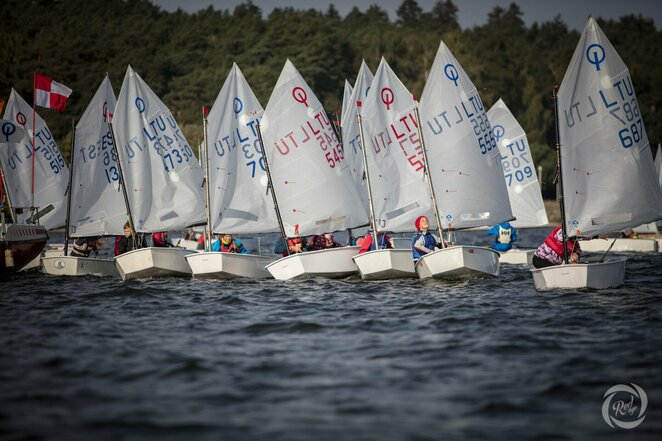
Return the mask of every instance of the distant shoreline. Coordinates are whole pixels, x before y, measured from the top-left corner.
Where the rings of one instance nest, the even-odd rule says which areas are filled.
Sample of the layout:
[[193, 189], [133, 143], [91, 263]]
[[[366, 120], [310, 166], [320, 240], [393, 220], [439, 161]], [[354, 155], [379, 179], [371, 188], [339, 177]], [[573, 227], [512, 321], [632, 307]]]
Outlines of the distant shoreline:
[[560, 224], [561, 220], [560, 212], [560, 208], [559, 204], [557, 200], [544, 200], [544, 204], [546, 212], [548, 217], [549, 223], [554, 225], [556, 224]]

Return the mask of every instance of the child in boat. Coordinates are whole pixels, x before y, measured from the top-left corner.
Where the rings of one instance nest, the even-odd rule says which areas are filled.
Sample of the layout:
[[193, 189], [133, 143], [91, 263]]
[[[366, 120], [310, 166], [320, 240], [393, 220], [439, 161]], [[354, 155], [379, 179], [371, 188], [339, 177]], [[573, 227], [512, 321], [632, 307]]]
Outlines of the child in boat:
[[517, 231], [507, 220], [490, 228], [485, 234], [495, 236], [495, 242], [490, 245], [490, 248], [496, 251], [501, 252], [509, 251], [512, 247], [512, 243], [517, 241]]
[[[532, 261], [534, 268], [540, 268], [558, 265], [564, 263], [564, 257], [562, 233], [562, 229], [559, 225], [549, 234], [545, 240], [537, 249], [534, 254]], [[578, 263], [582, 252], [577, 240], [568, 238], [566, 244], [566, 249], [569, 260], [569, 263]]]
[[93, 250], [98, 256], [98, 247], [97, 242], [100, 237], [79, 237], [74, 241], [72, 249], [70, 255], [74, 257], [89, 257]]
[[[368, 230], [367, 234], [363, 237], [361, 241], [357, 240], [357, 244], [360, 244], [359, 254], [366, 253], [364, 252], [375, 250], [375, 247], [373, 241], [373, 235], [372, 230]], [[383, 232], [377, 233], [377, 238], [379, 249], [393, 249], [394, 247], [393, 243], [389, 235]]]
[[154, 247], [174, 247], [174, 246], [170, 240], [169, 240], [167, 232], [157, 232], [152, 234], [152, 242]]
[[233, 238], [232, 234], [222, 234], [219, 240], [214, 241], [211, 246], [211, 251], [231, 253], [248, 254], [248, 252], [245, 248], [243, 244], [238, 240]]
[[[287, 238], [287, 242], [290, 254], [294, 254], [303, 252], [305, 250], [303, 241], [301, 237], [296, 236], [288, 239]], [[282, 254], [284, 257], [288, 255], [282, 238], [280, 238], [276, 243], [274, 250], [274, 253], [278, 254]]]
[[146, 240], [143, 234], [136, 234], [136, 240], [134, 241], [131, 235], [131, 231], [128, 221], [124, 226], [123, 232], [124, 234], [117, 243], [117, 251], [116, 256], [132, 250], [142, 248], [146, 248], [147, 246]]
[[417, 231], [412, 238], [412, 246], [413, 258], [415, 262], [423, 256], [435, 250], [435, 248], [442, 248], [440, 241], [440, 239], [430, 232], [429, 229], [430, 224], [428, 218], [425, 216], [419, 216], [415, 221], [415, 226]]
[[323, 235], [314, 235], [309, 237], [306, 243], [306, 248], [308, 251], [312, 251], [333, 248], [342, 247], [343, 245], [339, 243], [334, 240], [333, 234], [328, 233]]

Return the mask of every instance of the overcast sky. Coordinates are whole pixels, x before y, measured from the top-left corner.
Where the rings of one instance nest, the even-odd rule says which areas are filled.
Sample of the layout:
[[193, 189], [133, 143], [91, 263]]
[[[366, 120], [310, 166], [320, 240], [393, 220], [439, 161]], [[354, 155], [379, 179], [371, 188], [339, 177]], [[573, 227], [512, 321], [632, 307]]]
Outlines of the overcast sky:
[[[507, 8], [512, 1], [519, 5], [524, 14], [524, 20], [527, 25], [537, 22], [551, 21], [558, 14], [570, 28], [582, 30], [588, 16], [618, 19], [621, 15], [638, 14], [653, 19], [658, 30], [662, 27], [662, 1], [658, 0], [453, 0], [458, 7], [458, 16], [461, 27], [465, 28], [483, 24], [486, 20], [487, 14], [497, 5]], [[334, 4], [343, 18], [355, 5], [364, 12], [370, 4], [377, 4], [388, 13], [393, 21], [396, 17], [395, 12], [403, 0], [370, 0], [366, 1], [354, 0], [253, 0], [253, 3], [261, 8], [264, 14], [268, 14], [275, 7], [291, 6], [300, 9], [314, 8], [326, 10], [329, 4]], [[243, 0], [150, 0], [165, 10], [173, 11], [179, 8], [187, 12], [194, 12], [212, 5], [217, 9], [227, 9], [231, 11]], [[437, 0], [416, 0], [424, 11], [430, 11]]]

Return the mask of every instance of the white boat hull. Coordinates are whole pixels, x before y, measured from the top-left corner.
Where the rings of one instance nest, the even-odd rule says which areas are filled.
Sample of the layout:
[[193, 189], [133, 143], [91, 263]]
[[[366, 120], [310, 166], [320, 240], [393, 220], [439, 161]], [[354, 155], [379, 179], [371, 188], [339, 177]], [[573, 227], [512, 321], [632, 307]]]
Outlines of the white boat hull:
[[623, 284], [625, 275], [626, 259], [618, 259], [599, 263], [589, 263], [565, 264], [531, 270], [536, 290], [541, 291], [555, 289], [580, 289], [584, 288], [597, 289], [604, 289], [617, 287]]
[[270, 278], [271, 274], [264, 267], [277, 260], [274, 258], [265, 256], [246, 254], [214, 252], [202, 252], [185, 256], [194, 278], [224, 279], [245, 278]]
[[366, 280], [380, 280], [402, 278], [410, 278], [417, 277], [413, 261], [412, 253], [411, 249], [384, 249], [371, 251], [356, 255], [352, 258], [359, 269], [362, 278]]
[[353, 246], [349, 247], [335, 248], [300, 253], [281, 258], [266, 266], [266, 268], [276, 280], [288, 280], [296, 278], [312, 277], [341, 278], [353, 275], [359, 273], [359, 269], [351, 258], [358, 254], [359, 246]]
[[197, 252], [188, 249], [175, 247], [164, 248], [156, 247], [150, 247], [129, 251], [114, 258], [117, 269], [122, 280], [141, 278], [160, 277], [168, 276], [191, 277], [191, 270], [186, 260], [186, 256]]
[[623, 238], [611, 239], [607, 239], [593, 239], [580, 242], [581, 250], [587, 252], [606, 252], [614, 240], [616, 241], [610, 251], [613, 252], [657, 252], [659, 248], [656, 239], [634, 238]]
[[195, 240], [189, 240], [181, 238], [175, 242], [174, 241], [174, 245], [191, 250], [198, 250], [199, 242]]
[[71, 276], [77, 276], [92, 275], [104, 277], [120, 277], [113, 259], [67, 256], [60, 255], [58, 256], [46, 256], [41, 259], [42, 272], [50, 275]]
[[514, 249], [514, 248], [506, 252], [500, 252], [499, 263], [503, 264], [526, 265], [531, 265], [533, 256], [536, 250], [532, 249]]
[[488, 277], [497, 277], [499, 274], [499, 253], [489, 248], [472, 246], [453, 246], [448, 248], [437, 250], [422, 257], [418, 261], [415, 266], [419, 278], [424, 279], [429, 278], [455, 280]]

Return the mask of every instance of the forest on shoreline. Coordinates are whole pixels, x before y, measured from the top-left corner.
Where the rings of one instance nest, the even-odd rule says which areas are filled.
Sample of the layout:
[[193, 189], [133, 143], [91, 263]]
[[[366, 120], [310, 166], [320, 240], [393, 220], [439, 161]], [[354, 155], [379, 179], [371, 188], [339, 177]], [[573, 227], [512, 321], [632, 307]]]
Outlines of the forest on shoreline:
[[[33, 71], [44, 73], [74, 90], [65, 113], [37, 109], [50, 126], [65, 157], [69, 157], [72, 118], [80, 117], [107, 71], [117, 95], [129, 63], [171, 109], [192, 146], [202, 140], [201, 107], [212, 105], [231, 67], [236, 61], [264, 108], [285, 61], [289, 57], [330, 113], [340, 109], [345, 78], [353, 83], [363, 58], [374, 73], [382, 56], [413, 94], [419, 97], [441, 39], [450, 48], [478, 89], [487, 109], [501, 97], [527, 132], [535, 163], [543, 167], [542, 183], [549, 196], [555, 164], [552, 86], [560, 82], [580, 36], [578, 31], [570, 30], [560, 18], [526, 27], [521, 9], [513, 2], [508, 8], [494, 7], [484, 25], [463, 29], [458, 25], [457, 6], [450, 0], [438, 0], [430, 11], [424, 11], [415, 0], [404, 0], [397, 11], [397, 20], [390, 20], [386, 11], [375, 5], [362, 9], [356, 7], [343, 18], [332, 5], [325, 11], [276, 8], [265, 17], [259, 7], [248, 0], [231, 11], [208, 8], [196, 13], [166, 12], [146, 0], [6, 0], [0, 3], [2, 38], [0, 44], [0, 99], [7, 99], [12, 87], [31, 104]], [[651, 19], [632, 15], [605, 21], [594, 11], [599, 24], [629, 68], [652, 147], [662, 140], [662, 36]]]

